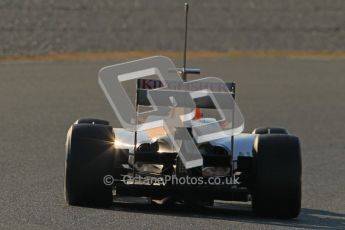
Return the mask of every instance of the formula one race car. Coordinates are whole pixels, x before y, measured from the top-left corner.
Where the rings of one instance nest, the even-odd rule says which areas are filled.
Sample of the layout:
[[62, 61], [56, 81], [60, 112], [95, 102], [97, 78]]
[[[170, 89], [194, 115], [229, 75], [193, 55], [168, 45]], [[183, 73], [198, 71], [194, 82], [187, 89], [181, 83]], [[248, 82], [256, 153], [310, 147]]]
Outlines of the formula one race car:
[[[122, 128], [113, 128], [108, 121], [91, 118], [77, 120], [68, 130], [66, 144], [65, 187], [65, 199], [69, 205], [109, 205], [120, 196], [148, 197], [155, 203], [179, 203], [210, 206], [216, 200], [252, 202], [253, 211], [259, 216], [267, 217], [294, 218], [298, 216], [301, 208], [301, 156], [299, 138], [288, 133], [287, 129], [267, 127], [255, 129], [252, 133], [242, 133], [226, 137], [215, 138], [211, 141], [195, 143], [202, 157], [202, 164], [195, 167], [188, 166], [164, 129], [133, 131]], [[135, 107], [148, 106], [147, 91], [160, 87], [160, 81], [149, 79], [137, 79]], [[214, 117], [203, 118], [203, 112], [214, 108], [204, 101], [196, 103], [192, 119], [187, 129], [192, 138], [194, 134], [193, 128], [203, 124], [209, 124], [215, 121]], [[185, 67], [178, 70], [184, 80], [186, 74], [199, 73], [194, 69], [189, 69]], [[236, 84], [229, 81], [226, 86], [234, 99]]]

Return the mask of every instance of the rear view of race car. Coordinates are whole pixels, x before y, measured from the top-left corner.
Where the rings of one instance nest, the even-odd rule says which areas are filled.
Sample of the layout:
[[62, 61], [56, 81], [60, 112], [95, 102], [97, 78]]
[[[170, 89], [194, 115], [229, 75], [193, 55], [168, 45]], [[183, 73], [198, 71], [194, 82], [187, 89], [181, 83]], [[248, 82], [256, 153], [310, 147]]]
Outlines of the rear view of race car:
[[[301, 156], [299, 139], [283, 128], [265, 127], [256, 129], [251, 133], [243, 133], [244, 119], [235, 101], [236, 87], [235, 82], [226, 82], [213, 78], [204, 78], [194, 81], [186, 81], [187, 74], [200, 74], [199, 69], [176, 68], [170, 59], [158, 56], [106, 67], [99, 72], [99, 81], [105, 94], [124, 128], [113, 128], [108, 121], [91, 118], [77, 120], [68, 130], [66, 144], [65, 193], [66, 202], [71, 205], [110, 205], [117, 197], [126, 196], [147, 197], [157, 203], [177, 203], [212, 206], [215, 200], [252, 202], [253, 211], [260, 217], [296, 218], [301, 210]], [[136, 85], [134, 105], [130, 101], [126, 91], [120, 84], [133, 79]], [[212, 116], [206, 117], [209, 112]]]

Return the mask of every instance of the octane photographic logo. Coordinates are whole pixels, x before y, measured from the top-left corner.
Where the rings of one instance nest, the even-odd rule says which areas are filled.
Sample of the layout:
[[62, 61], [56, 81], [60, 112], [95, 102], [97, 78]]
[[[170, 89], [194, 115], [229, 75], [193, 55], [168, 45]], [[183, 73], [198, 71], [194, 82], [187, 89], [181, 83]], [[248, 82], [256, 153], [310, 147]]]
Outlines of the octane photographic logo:
[[[210, 77], [184, 82], [173, 62], [169, 58], [161, 56], [151, 57], [105, 67], [100, 70], [98, 75], [99, 83], [116, 115], [124, 128], [131, 131], [145, 131], [157, 128], [163, 128], [177, 151], [184, 165], [187, 169], [203, 165], [203, 159], [196, 145], [198, 143], [208, 142], [216, 139], [225, 138], [241, 133], [244, 127], [244, 120], [241, 112], [234, 100], [225, 82], [218, 78]], [[123, 82], [142, 79], [146, 79], [151, 77], [158, 78], [160, 87], [151, 89], [143, 89], [146, 93], [147, 100], [152, 109], [150, 111], [140, 112], [137, 110], [137, 106], [132, 103], [128, 94], [123, 86]], [[209, 106], [211, 103], [213, 107], [218, 112], [220, 119], [207, 123], [192, 126], [192, 120], [195, 115], [195, 108], [198, 107], [198, 103]], [[193, 135], [191, 136], [187, 128], [191, 126]], [[140, 95], [137, 102], [143, 100], [144, 95]]]
[[188, 176], [182, 177], [177, 177], [176, 175], [172, 175], [156, 176], [157, 177], [149, 176], [144, 176], [138, 175], [134, 176], [130, 175], [122, 175], [122, 179], [116, 179], [111, 175], [106, 175], [103, 179], [103, 183], [107, 186], [112, 186], [116, 182], [121, 182], [128, 185], [133, 184], [158, 185], [163, 185], [163, 186], [168, 184], [173, 185], [211, 185], [209, 186], [218, 185], [238, 185], [240, 184], [238, 176], [226, 177], [206, 177], [208, 178], [200, 177], [192, 177]]

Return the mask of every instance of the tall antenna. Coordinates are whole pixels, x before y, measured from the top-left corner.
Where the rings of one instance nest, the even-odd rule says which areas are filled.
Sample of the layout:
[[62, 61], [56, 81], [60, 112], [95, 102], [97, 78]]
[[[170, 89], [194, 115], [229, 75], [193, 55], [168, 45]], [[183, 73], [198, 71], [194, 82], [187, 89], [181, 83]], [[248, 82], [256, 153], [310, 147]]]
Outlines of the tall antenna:
[[184, 42], [184, 49], [183, 66], [182, 77], [184, 81], [187, 81], [186, 64], [186, 60], [187, 46], [187, 36], [188, 22], [188, 18], [189, 4], [187, 3], [184, 4], [185, 14], [185, 25]]

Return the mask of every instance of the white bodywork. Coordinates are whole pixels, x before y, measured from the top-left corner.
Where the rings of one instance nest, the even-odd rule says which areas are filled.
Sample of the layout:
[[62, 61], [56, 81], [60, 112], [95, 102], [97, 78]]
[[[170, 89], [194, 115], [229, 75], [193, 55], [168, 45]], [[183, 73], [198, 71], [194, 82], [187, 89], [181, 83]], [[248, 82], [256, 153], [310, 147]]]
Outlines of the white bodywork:
[[[236, 161], [239, 156], [243, 156], [252, 157], [253, 153], [252, 152], [254, 142], [257, 135], [253, 134], [241, 133], [241, 134], [234, 136], [234, 151], [233, 160]], [[114, 128], [115, 136], [115, 144], [116, 148], [129, 149], [130, 154], [134, 152], [134, 140], [135, 136], [134, 132], [126, 130], [122, 128]], [[167, 136], [161, 133], [154, 135], [148, 131], [141, 131], [137, 133], [137, 147], [142, 143], [151, 143], [156, 141], [159, 139], [165, 140], [165, 141], [169, 146], [169, 141]], [[231, 142], [230, 138], [224, 138], [211, 141], [210, 144], [216, 146], [221, 146], [225, 148], [229, 152], [231, 152]], [[172, 144], [169, 148], [172, 149]], [[160, 151], [166, 151], [161, 149], [160, 149]]]

